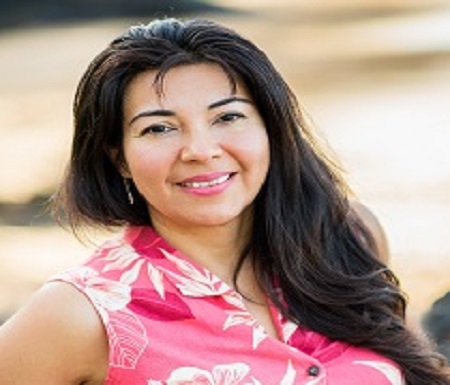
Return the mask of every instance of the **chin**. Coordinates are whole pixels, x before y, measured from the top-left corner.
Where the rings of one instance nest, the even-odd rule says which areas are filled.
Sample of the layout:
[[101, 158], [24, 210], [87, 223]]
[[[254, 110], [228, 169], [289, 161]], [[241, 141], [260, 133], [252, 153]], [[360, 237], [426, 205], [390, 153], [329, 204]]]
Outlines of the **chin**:
[[185, 223], [186, 226], [212, 227], [221, 227], [238, 221], [242, 218], [238, 215], [232, 215], [228, 212], [223, 214], [218, 213], [216, 214], [210, 213], [203, 215], [195, 215], [186, 220]]

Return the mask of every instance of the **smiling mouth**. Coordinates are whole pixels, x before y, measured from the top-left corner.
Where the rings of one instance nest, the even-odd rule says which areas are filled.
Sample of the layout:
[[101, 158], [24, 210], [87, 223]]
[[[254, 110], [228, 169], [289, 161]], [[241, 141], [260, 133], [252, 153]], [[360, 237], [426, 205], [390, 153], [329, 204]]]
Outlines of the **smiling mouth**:
[[228, 174], [217, 178], [210, 181], [194, 182], [190, 182], [180, 183], [179, 185], [183, 187], [192, 188], [207, 188], [221, 184], [225, 182], [230, 179], [233, 175], [234, 174]]

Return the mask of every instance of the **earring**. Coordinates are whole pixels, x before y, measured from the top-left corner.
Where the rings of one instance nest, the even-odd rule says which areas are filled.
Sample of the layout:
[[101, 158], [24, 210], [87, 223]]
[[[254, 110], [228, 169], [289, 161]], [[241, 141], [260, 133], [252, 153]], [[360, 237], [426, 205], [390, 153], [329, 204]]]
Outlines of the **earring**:
[[128, 199], [130, 205], [133, 205], [134, 203], [134, 197], [131, 191], [129, 180], [125, 178], [123, 178], [124, 185]]

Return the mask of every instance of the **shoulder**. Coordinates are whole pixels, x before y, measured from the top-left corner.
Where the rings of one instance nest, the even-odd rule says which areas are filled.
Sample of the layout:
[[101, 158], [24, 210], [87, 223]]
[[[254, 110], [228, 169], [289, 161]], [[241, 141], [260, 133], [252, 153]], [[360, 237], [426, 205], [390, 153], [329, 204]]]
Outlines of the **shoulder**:
[[386, 234], [382, 225], [379, 220], [376, 216], [367, 206], [356, 200], [351, 200], [350, 205], [351, 211], [358, 217], [361, 222], [369, 232], [372, 237], [376, 247], [380, 261], [384, 263], [388, 263], [390, 255], [388, 242]]
[[32, 297], [29, 303], [0, 328], [0, 383], [27, 384], [31, 383], [62, 384], [84, 383], [89, 384], [101, 384], [107, 367], [107, 343], [102, 324], [97, 313], [87, 299], [77, 290], [68, 284], [55, 282], [47, 284]]

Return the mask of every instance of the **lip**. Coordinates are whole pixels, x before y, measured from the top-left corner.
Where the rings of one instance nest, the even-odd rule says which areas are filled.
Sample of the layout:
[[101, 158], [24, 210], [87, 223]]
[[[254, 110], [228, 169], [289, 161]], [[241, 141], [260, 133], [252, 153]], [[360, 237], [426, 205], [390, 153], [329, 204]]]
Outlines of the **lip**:
[[[203, 174], [184, 179], [182, 182], [177, 183], [177, 186], [181, 188], [184, 192], [198, 196], [209, 196], [221, 194], [223, 192], [233, 183], [236, 173], [232, 172], [215, 172], [213, 173]], [[218, 183], [214, 183], [208, 186], [199, 185], [216, 181]]]
[[192, 177], [187, 178], [177, 183], [179, 185], [181, 185], [189, 183], [194, 183], [209, 182], [229, 175], [232, 176], [235, 174], [232, 172], [213, 172], [209, 173], [196, 175]]

